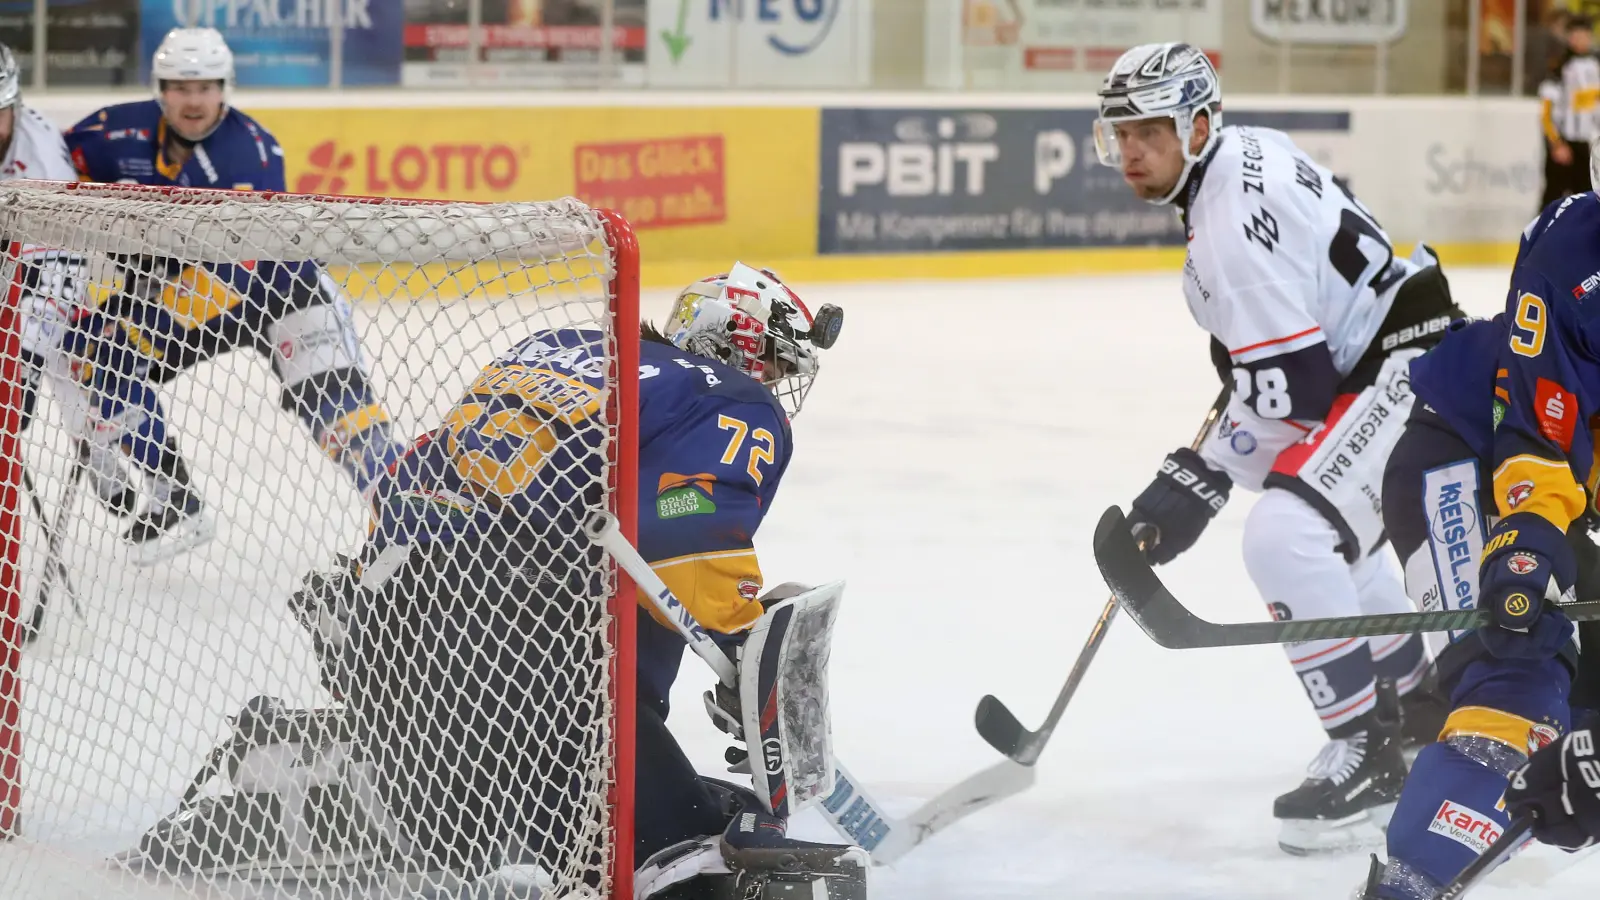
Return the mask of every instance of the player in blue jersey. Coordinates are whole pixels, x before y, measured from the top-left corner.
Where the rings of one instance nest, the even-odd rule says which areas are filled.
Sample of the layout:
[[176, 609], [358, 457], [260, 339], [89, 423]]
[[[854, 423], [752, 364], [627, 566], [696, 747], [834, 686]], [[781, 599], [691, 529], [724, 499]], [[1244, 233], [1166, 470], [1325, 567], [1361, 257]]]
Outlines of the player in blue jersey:
[[[298, 414], [322, 449], [364, 493], [400, 450], [390, 435], [389, 416], [370, 387], [346, 297], [315, 264], [262, 261], [204, 265], [144, 257], [122, 260], [123, 289], [86, 317], [62, 344], [69, 357], [89, 362], [105, 441], [118, 445], [146, 476], [146, 507], [125, 534], [137, 562], [149, 565], [211, 538], [215, 524], [193, 484], [154, 388], [221, 352], [250, 347], [268, 358], [282, 385], [281, 406]], [[214, 28], [171, 30], [155, 53], [152, 68], [156, 99], [108, 106], [79, 122], [64, 135], [80, 175], [87, 180], [198, 188], [265, 191], [286, 190], [282, 147], [264, 127], [229, 103], [234, 73], [232, 52]]]
[[[357, 568], [310, 577], [293, 604], [312, 636], [326, 685], [354, 712], [354, 738], [375, 766], [378, 794], [414, 857], [472, 876], [496, 868], [495, 850], [533, 833], [538, 865], [555, 872], [575, 800], [571, 783], [547, 775], [569, 765], [596, 711], [571, 699], [595, 694], [593, 648], [574, 632], [572, 593], [594, 594], [602, 556], [583, 534], [584, 519], [606, 491], [601, 448], [608, 337], [601, 331], [569, 328], [535, 332], [489, 363], [436, 429], [416, 439], [372, 494], [373, 526]], [[815, 314], [772, 273], [737, 263], [729, 272], [686, 287], [662, 331], [646, 326], [640, 339], [638, 549], [702, 626], [720, 639], [747, 679], [762, 659], [744, 639], [760, 623], [776, 628], [768, 606], [804, 588], [785, 584], [768, 591], [752, 543], [791, 461], [791, 423], [819, 369], [819, 354], [836, 340], [843, 314], [827, 305]], [[678, 633], [641, 605], [637, 643], [638, 684], [634, 853], [639, 866], [635, 896], [687, 899], [729, 895], [764, 897], [758, 883], [819, 880], [815, 889], [841, 900], [864, 897], [865, 854], [858, 848], [793, 841], [784, 836], [785, 824], [748, 789], [700, 777], [667, 729], [668, 698], [686, 646]], [[242, 865], [233, 842], [187, 839], [179, 849], [167, 848], [159, 826], [144, 848], [154, 857], [221, 869]], [[733, 693], [720, 689], [706, 698], [714, 720], [734, 734], [743, 713]], [[337, 856], [363, 850], [343, 844], [320, 848]]]
[[1365, 896], [1393, 900], [1429, 898], [1485, 849], [1510, 821], [1504, 798], [1508, 778], [1533, 752], [1568, 731], [1574, 705], [1593, 705], [1598, 698], [1582, 679], [1573, 627], [1558, 606], [1581, 589], [1588, 597], [1597, 549], [1587, 533], [1594, 525], [1595, 441], [1592, 429], [1600, 426], [1600, 216], [1600, 197], [1590, 192], [1554, 202], [1523, 232], [1504, 311], [1490, 320], [1456, 321], [1438, 346], [1411, 364], [1412, 385], [1419, 400], [1384, 474], [1383, 508], [1386, 530], [1405, 567], [1408, 593], [1426, 609], [1485, 608], [1492, 624], [1451, 636], [1437, 659], [1442, 683], [1451, 692], [1452, 710], [1436, 742], [1422, 750], [1409, 775], [1387, 833], [1388, 862], [1370, 874]]

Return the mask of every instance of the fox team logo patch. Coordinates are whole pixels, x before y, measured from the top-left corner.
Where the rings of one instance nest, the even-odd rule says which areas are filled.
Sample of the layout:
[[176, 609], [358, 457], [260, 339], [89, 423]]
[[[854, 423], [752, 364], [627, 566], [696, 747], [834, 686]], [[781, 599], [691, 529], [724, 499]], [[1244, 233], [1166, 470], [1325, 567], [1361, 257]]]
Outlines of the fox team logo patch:
[[1538, 563], [1533, 557], [1525, 553], [1514, 553], [1507, 560], [1507, 569], [1515, 575], [1529, 575], [1538, 569]]
[[1513, 510], [1517, 508], [1531, 496], [1534, 490], [1534, 482], [1527, 480], [1516, 483], [1509, 487], [1506, 494], [1507, 508]]
[[1531, 754], [1549, 745], [1559, 738], [1559, 730], [1547, 723], [1536, 723], [1529, 728], [1528, 741], [1528, 753]]
[[1430, 833], [1438, 834], [1465, 846], [1480, 856], [1501, 834], [1501, 826], [1492, 818], [1473, 809], [1447, 799], [1441, 805], [1428, 829]]

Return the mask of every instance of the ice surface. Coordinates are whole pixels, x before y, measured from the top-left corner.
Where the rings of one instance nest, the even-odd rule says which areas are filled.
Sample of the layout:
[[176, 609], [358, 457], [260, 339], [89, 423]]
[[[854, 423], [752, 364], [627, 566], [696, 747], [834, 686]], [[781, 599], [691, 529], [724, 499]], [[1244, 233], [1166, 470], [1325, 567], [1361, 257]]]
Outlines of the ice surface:
[[[1188, 442], [1218, 388], [1203, 336], [1188, 317], [1177, 272], [1157, 276], [799, 286], [807, 302], [842, 305], [847, 322], [795, 427], [796, 455], [757, 543], [768, 582], [847, 580], [831, 664], [837, 752], [877, 796], [902, 812], [999, 758], [972, 727], [972, 711], [983, 693], [996, 693], [1030, 726], [1040, 721], [1107, 596], [1090, 554], [1091, 529], [1106, 505], [1124, 504], [1145, 485], [1166, 452]], [[1362, 853], [1299, 860], [1276, 849], [1271, 798], [1297, 784], [1321, 742], [1320, 729], [1280, 651], [1272, 647], [1182, 652], [1161, 650], [1125, 620], [1117, 623], [1041, 761], [1037, 787], [949, 829], [874, 878], [874, 900], [1121, 898], [1344, 898], [1366, 871]], [[330, 501], [325, 522], [285, 521], [268, 488], [224, 511], [224, 530], [213, 545], [162, 570], [120, 572], [116, 608], [89, 611], [103, 629], [118, 619], [142, 621], [154, 644], [237, 632], [241, 616], [267, 630], [283, 627], [280, 603], [304, 569], [359, 535], [360, 515], [350, 492], [275, 402], [262, 360], [241, 354], [187, 378], [238, 379], [235, 397], [262, 424], [250, 447], [224, 451], [205, 442], [206, 413], [182, 379], [167, 394], [205, 486], [221, 484], [233, 466], [299, 466], [315, 472]], [[316, 698], [303, 658], [264, 659], [220, 679], [241, 648], [218, 638], [202, 667], [165, 660], [154, 650], [40, 664], [89, 667], [96, 679], [125, 681], [124, 697], [160, 725], [138, 734], [103, 735], [106, 783], [54, 799], [57, 816], [93, 816], [99, 841], [78, 839], [78, 852], [110, 851], [169, 807], [223, 726], [221, 721], [184, 721], [167, 702], [176, 691], [210, 694], [221, 716], [257, 683], [296, 700]], [[1201, 614], [1221, 621], [1265, 617], [1239, 559], [1240, 527], [1252, 497], [1239, 493], [1197, 547], [1163, 574]], [[1541, 848], [1501, 869], [1475, 897], [1550, 900], [1600, 888], [1600, 866]], [[719, 774], [724, 738], [707, 723], [698, 698], [712, 678], [689, 657], [674, 696], [673, 727], [706, 774]], [[1469, 312], [1490, 313], [1502, 302], [1504, 271], [1452, 269], [1451, 286]], [[162, 742], [166, 782], [128, 783], [115, 770], [119, 741]], [[70, 550], [80, 563], [92, 553], [111, 525], [92, 516]], [[795, 824], [796, 836], [833, 839], [821, 819], [808, 814]], [[646, 312], [660, 318], [670, 297], [649, 295]], [[57, 721], [45, 733], [67, 741], [71, 721]], [[49, 832], [52, 818], [41, 810], [29, 828]], [[0, 885], [13, 861], [0, 850]]]
[[[998, 758], [971, 726], [980, 696], [994, 692], [1031, 728], [1041, 721], [1108, 596], [1091, 557], [1092, 529], [1105, 506], [1126, 504], [1147, 483], [1166, 452], [1188, 443], [1219, 387], [1202, 334], [1189, 318], [1176, 271], [1167, 276], [812, 286], [802, 297], [843, 306], [847, 322], [795, 427], [796, 456], [757, 543], [768, 581], [847, 579], [831, 664], [836, 752], [884, 800], [910, 807]], [[1333, 900], [1346, 897], [1367, 871], [1364, 854], [1296, 859], [1277, 850], [1271, 800], [1297, 784], [1322, 742], [1321, 730], [1280, 650], [1272, 647], [1180, 652], [1160, 649], [1125, 619], [1115, 626], [1041, 760], [1037, 786], [940, 834], [875, 879], [873, 894], [882, 900], [1132, 898]], [[1267, 618], [1239, 559], [1241, 527], [1253, 496], [1239, 492], [1195, 549], [1162, 574], [1200, 614], [1221, 622]], [[1557, 899], [1600, 886], [1600, 860], [1558, 872], [1572, 857], [1542, 848], [1496, 873], [1474, 898]], [[674, 725], [694, 758], [716, 763], [721, 743], [696, 708], [706, 677], [686, 666], [675, 700]], [[1503, 303], [1505, 270], [1450, 269], [1451, 287], [1469, 313], [1490, 314]], [[830, 838], [819, 818], [796, 824], [796, 836]]]

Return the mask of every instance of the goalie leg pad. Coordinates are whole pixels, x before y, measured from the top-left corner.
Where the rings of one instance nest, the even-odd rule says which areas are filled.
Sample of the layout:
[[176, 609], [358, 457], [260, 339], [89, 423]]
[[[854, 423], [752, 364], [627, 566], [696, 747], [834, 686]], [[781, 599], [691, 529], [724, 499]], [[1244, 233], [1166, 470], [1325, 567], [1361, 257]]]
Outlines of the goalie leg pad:
[[738, 650], [739, 704], [742, 720], [742, 736], [749, 751], [753, 786], [769, 812], [783, 819], [829, 796], [835, 778], [828, 705], [827, 672], [833, 627], [844, 582], [835, 582], [768, 603], [763, 614]]
[[[234, 717], [232, 736], [216, 749], [189, 789], [178, 811], [159, 822], [141, 839], [140, 852], [145, 861], [172, 873], [327, 874], [362, 866], [377, 858], [394, 859], [403, 854], [407, 843], [376, 799], [371, 763], [362, 762], [355, 753], [346, 713], [332, 710], [289, 710], [273, 698], [257, 697]], [[213, 779], [221, 779], [224, 789], [213, 796], [198, 796]]]

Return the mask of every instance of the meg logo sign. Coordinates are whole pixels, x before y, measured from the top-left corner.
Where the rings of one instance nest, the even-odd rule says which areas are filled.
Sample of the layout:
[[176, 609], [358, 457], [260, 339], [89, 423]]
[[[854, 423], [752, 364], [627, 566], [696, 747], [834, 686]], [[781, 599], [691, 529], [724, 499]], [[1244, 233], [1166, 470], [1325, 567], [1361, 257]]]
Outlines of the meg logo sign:
[[649, 84], [659, 87], [865, 87], [869, 85], [872, 3], [843, 0], [648, 0], [649, 21], [663, 25], [652, 32], [647, 55]]

